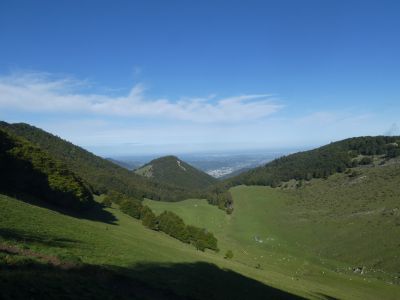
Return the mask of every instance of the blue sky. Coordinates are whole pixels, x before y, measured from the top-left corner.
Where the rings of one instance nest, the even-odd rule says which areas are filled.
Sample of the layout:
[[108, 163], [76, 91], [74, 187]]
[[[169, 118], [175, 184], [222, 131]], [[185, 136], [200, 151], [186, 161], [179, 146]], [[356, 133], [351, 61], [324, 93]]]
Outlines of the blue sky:
[[197, 151], [219, 151], [270, 148], [305, 147], [323, 144], [335, 140], [357, 135], [399, 134], [400, 114], [400, 1], [134, 1], [4, 1], [0, 3], [0, 119], [10, 122], [27, 122], [52, 132], [102, 155], [157, 153], [177, 153]]

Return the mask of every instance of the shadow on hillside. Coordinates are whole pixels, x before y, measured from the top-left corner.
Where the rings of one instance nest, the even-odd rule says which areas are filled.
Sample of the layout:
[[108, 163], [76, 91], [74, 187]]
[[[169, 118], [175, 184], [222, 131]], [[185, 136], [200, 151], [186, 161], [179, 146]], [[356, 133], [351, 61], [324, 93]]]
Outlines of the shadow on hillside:
[[110, 224], [114, 224], [117, 220], [113, 214], [105, 210], [103, 205], [94, 201], [89, 208], [81, 211], [77, 211], [70, 209], [63, 208], [47, 202], [41, 200], [33, 196], [22, 193], [12, 192], [8, 191], [0, 190], [0, 193], [24, 202], [44, 208], [58, 212], [62, 214], [81, 219], [85, 219], [93, 221], [97, 221], [106, 223]]
[[156, 282], [157, 286], [174, 290], [176, 293], [190, 297], [192, 299], [290, 299], [306, 299], [266, 285], [258, 281], [249, 278], [230, 270], [220, 268], [213, 264], [202, 262], [196, 263], [162, 264], [154, 264], [144, 263], [138, 264], [133, 267], [133, 275], [148, 281]]
[[11, 266], [1, 263], [0, 255], [0, 289], [3, 293], [4, 299], [208, 299], [306, 299], [274, 288], [234, 272], [221, 269], [214, 265], [206, 263], [158, 264], [140, 264], [130, 268], [106, 268], [95, 266], [78, 266], [64, 269], [32, 262], [25, 264]]
[[318, 297], [322, 300], [341, 300], [338, 298], [334, 297], [321, 293], [317, 293], [314, 295]]
[[56, 237], [45, 234], [37, 233], [33, 234], [31, 232], [27, 232], [15, 229], [5, 228], [0, 228], [0, 238], [3, 238], [4, 240], [27, 244], [32, 243], [38, 244], [49, 247], [68, 248], [76, 246], [82, 242], [72, 239]]

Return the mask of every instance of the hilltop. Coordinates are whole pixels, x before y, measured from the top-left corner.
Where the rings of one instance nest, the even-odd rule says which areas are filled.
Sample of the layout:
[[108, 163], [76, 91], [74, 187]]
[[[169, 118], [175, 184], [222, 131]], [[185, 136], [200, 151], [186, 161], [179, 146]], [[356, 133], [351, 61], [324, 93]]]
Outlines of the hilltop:
[[168, 184], [188, 189], [204, 189], [217, 182], [217, 180], [211, 176], [197, 169], [175, 156], [167, 156], [155, 159], [136, 170], [135, 173], [142, 176], [153, 179], [159, 182]]

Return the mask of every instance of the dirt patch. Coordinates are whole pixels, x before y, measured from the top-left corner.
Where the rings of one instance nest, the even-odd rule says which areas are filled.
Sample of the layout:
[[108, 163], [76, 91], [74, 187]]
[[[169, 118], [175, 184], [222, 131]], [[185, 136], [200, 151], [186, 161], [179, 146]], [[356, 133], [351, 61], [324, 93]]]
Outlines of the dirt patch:
[[29, 249], [22, 249], [15, 246], [10, 245], [0, 244], [0, 251], [5, 252], [11, 254], [15, 254], [24, 256], [38, 259], [42, 261], [65, 270], [76, 268], [80, 265], [70, 262], [61, 260], [61, 259], [55, 256], [47, 255], [35, 252]]

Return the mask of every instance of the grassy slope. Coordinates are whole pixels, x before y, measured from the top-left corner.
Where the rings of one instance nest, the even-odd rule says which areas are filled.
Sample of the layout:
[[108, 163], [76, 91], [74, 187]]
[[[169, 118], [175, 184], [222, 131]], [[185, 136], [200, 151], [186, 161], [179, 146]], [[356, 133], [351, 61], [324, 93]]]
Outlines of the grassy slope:
[[[162, 203], [146, 200], [153, 210], [160, 212], [166, 209], [178, 213], [187, 223], [208, 228], [216, 234], [223, 253], [228, 249], [234, 250], [234, 260], [250, 267], [259, 265], [265, 272], [276, 271], [286, 275], [285, 284], [299, 285], [306, 291], [313, 291], [344, 299], [397, 299], [400, 295], [400, 286], [391, 284], [399, 275], [400, 261], [398, 257], [400, 229], [398, 206], [400, 205], [398, 196], [400, 172], [400, 166], [395, 164], [376, 168], [359, 168], [360, 175], [352, 179], [344, 174], [337, 174], [326, 180], [312, 180], [309, 186], [298, 189], [274, 189], [266, 187], [236, 187], [231, 190], [234, 197], [235, 209], [232, 216], [224, 215], [216, 209], [203, 202], [189, 200], [179, 203]], [[362, 276], [348, 269], [364, 266], [366, 273]], [[264, 242], [255, 241], [256, 236]]]
[[[107, 266], [153, 287], [151, 288], [172, 290], [174, 294], [197, 299], [220, 299], [226, 297], [233, 299], [242, 299], [249, 293], [255, 298], [260, 298], [265, 295], [280, 299], [298, 299], [290, 294], [267, 286], [284, 287], [292, 293], [303, 293], [295, 287], [289, 287], [281, 284], [283, 277], [278, 273], [271, 272], [266, 280], [264, 273], [234, 262], [225, 261], [220, 254], [209, 252], [200, 252], [191, 247], [163, 234], [147, 229], [134, 219], [113, 208], [107, 210], [117, 218], [116, 225], [85, 219], [79, 219], [0, 195], [0, 245], [16, 245], [21, 249], [28, 249], [34, 253], [65, 258], [67, 261], [79, 257], [84, 263]], [[18, 282], [25, 276], [25, 284], [29, 284], [33, 280], [32, 289], [45, 291], [58, 283], [38, 283], [34, 277], [43, 278], [52, 277], [52, 274], [44, 272], [21, 274], [12, 269], [8, 272], [0, 272], [0, 287], [4, 288], [14, 297], [13, 291], [25, 291], [26, 287], [16, 288]], [[72, 274], [58, 279], [64, 282], [66, 290], [76, 285], [76, 280], [85, 276], [81, 274], [69, 284]], [[90, 281], [75, 292], [71, 297], [82, 292], [87, 294], [96, 283]], [[9, 255], [5, 255], [0, 249], [0, 269], [3, 269], [2, 259], [9, 260]], [[263, 284], [243, 276], [247, 276], [263, 281]], [[94, 276], [98, 271], [92, 271], [89, 276]], [[226, 267], [234, 271], [225, 271]], [[142, 299], [143, 294], [137, 298]]]

